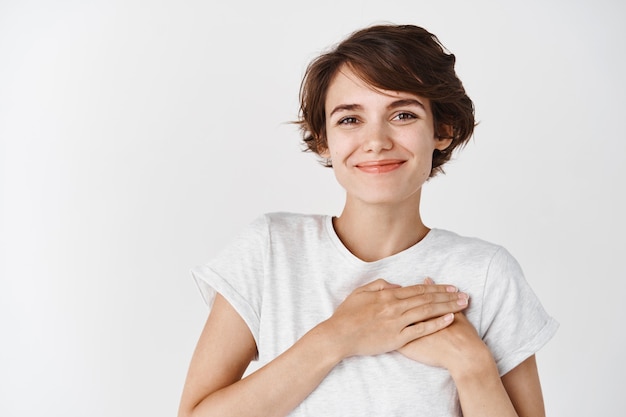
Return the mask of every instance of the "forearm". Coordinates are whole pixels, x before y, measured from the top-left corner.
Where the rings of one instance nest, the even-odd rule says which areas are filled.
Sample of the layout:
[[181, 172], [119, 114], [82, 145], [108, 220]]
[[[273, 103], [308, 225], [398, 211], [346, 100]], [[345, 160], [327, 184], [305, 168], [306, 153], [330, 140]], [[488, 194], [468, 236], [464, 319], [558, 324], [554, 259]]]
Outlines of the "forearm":
[[489, 352], [480, 358], [472, 361], [464, 369], [452, 374], [458, 391], [460, 404], [464, 417], [519, 417], [501, 380], [495, 363]]
[[290, 348], [271, 362], [245, 378], [209, 395], [195, 407], [191, 416], [196, 417], [223, 416], [285, 416], [305, 399], [319, 384], [342, 358], [324, 332], [322, 324], [309, 332]]

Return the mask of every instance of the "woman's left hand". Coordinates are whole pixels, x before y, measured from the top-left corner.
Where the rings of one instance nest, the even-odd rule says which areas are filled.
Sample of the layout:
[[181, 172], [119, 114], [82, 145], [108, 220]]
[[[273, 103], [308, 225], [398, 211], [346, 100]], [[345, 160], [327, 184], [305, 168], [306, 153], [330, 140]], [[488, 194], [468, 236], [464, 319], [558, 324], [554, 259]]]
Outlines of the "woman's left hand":
[[413, 341], [398, 349], [399, 352], [411, 359], [430, 366], [442, 367], [452, 371], [456, 365], [462, 366], [477, 356], [474, 352], [483, 352], [487, 347], [478, 335], [475, 329], [462, 312], [455, 313], [454, 322], [449, 326], [437, 332]]
[[[411, 359], [427, 365], [446, 368], [454, 375], [455, 371], [463, 372], [464, 368], [476, 364], [476, 360], [480, 358], [488, 360], [491, 356], [488, 348], [482, 340], [473, 326], [462, 312], [454, 314], [454, 322], [449, 326], [432, 334], [413, 341], [397, 350], [401, 353]], [[426, 284], [433, 284], [432, 280], [427, 279]]]
[[[503, 386], [493, 355], [463, 312], [454, 313], [454, 320], [452, 324], [430, 335], [415, 340], [396, 350], [409, 358], [424, 364], [447, 369], [456, 385], [463, 414], [468, 417], [509, 416], [545, 416], [536, 364], [533, 355], [504, 376], [508, 387]], [[433, 284], [432, 280], [426, 279], [425, 285]]]

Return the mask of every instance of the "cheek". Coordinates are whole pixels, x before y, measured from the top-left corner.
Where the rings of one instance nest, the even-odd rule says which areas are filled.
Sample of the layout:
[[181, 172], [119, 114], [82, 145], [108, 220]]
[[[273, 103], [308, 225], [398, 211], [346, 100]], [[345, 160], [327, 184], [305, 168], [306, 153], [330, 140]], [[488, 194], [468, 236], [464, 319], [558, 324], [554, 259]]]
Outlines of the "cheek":
[[334, 160], [338, 160], [343, 159], [347, 152], [346, 147], [346, 141], [329, 139], [327, 143], [328, 145], [328, 149], [327, 151], [328, 157]]

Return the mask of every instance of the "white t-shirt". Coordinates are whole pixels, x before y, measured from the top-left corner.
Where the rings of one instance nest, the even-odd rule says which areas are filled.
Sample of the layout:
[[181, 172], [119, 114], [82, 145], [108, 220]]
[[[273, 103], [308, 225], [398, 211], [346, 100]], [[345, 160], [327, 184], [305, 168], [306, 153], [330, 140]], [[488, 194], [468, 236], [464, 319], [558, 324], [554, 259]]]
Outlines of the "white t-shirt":
[[[356, 288], [379, 278], [404, 286], [422, 283], [427, 276], [437, 283], [452, 284], [470, 295], [470, 305], [465, 313], [493, 354], [502, 376], [541, 348], [556, 332], [558, 325], [546, 312], [524, 278], [518, 263], [504, 248], [478, 239], [463, 237], [445, 230], [433, 229], [417, 244], [395, 255], [373, 262], [364, 262], [347, 250], [334, 231], [331, 216], [273, 213], [258, 218], [215, 259], [206, 265], [192, 269], [192, 273], [209, 307], [218, 291], [234, 307], [249, 327], [258, 348], [258, 367], [264, 365], [289, 348], [310, 329], [330, 317], [341, 302]], [[347, 358], [337, 365], [315, 390], [289, 415], [294, 416], [429, 416], [461, 416], [456, 388], [447, 370], [423, 365], [395, 352], [385, 354]]]

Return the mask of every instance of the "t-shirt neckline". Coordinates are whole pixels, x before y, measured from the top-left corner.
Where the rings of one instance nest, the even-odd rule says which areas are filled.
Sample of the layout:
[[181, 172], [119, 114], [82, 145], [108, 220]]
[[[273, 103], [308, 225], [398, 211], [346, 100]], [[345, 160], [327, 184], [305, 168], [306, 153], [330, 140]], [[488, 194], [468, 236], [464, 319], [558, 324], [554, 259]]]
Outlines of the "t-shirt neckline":
[[435, 228], [431, 228], [429, 232], [419, 241], [413, 245], [397, 253], [375, 261], [365, 261], [356, 256], [346, 247], [338, 236], [334, 228], [332, 220], [334, 216], [330, 215], [325, 215], [324, 222], [327, 235], [329, 239], [338, 252], [351, 262], [360, 265], [382, 265], [406, 256], [413, 256], [418, 253], [424, 251], [425, 249], [435, 237], [439, 233], [439, 229]]

